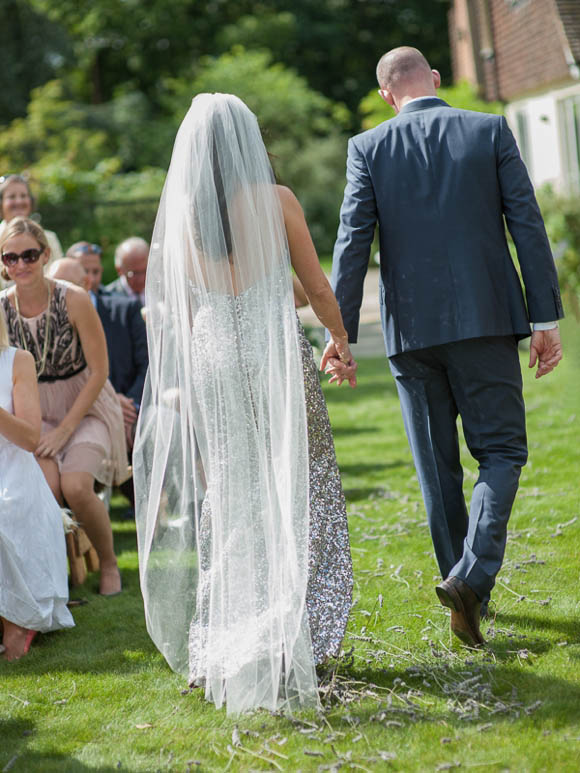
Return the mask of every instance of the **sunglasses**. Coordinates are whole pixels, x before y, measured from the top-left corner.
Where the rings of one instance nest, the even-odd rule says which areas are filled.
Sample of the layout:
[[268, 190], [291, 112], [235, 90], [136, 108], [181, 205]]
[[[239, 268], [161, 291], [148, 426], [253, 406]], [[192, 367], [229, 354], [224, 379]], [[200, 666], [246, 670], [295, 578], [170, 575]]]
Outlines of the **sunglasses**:
[[44, 249], [30, 248], [19, 254], [14, 252], [2, 253], [1, 258], [3, 264], [8, 267], [15, 267], [21, 258], [24, 264], [32, 264], [37, 262], [44, 251]]
[[100, 255], [102, 252], [102, 248], [97, 244], [85, 244], [79, 246], [75, 248], [73, 252], [67, 253], [73, 256], [80, 255], [88, 253], [92, 253]]

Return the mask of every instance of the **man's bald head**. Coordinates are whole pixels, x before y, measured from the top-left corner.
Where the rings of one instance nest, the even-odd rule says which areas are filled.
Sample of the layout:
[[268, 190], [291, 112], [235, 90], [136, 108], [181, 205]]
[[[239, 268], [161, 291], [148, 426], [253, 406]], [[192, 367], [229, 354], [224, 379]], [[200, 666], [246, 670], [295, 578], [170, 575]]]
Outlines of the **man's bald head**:
[[422, 96], [435, 96], [440, 83], [440, 77], [438, 72], [432, 69], [424, 56], [418, 49], [406, 46], [402, 46], [389, 51], [382, 56], [378, 63], [376, 73], [381, 96], [398, 111], [410, 99]]
[[47, 270], [47, 274], [50, 278], [64, 280], [83, 288], [83, 289], [88, 290], [90, 282], [86, 272], [79, 260], [69, 257], [65, 257], [53, 262]]

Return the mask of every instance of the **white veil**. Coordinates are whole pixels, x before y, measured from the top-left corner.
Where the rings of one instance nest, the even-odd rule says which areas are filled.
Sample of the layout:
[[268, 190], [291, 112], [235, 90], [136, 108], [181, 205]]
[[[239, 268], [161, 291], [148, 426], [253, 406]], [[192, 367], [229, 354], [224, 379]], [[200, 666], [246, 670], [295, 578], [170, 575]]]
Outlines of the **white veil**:
[[273, 710], [317, 705], [317, 687], [305, 601], [308, 569], [308, 454], [303, 377], [291, 283], [288, 246], [274, 178], [255, 117], [239, 98], [221, 93], [196, 96], [179, 130], [156, 221], [147, 271], [146, 300], [150, 366], [143, 397], [134, 456], [134, 471], [141, 582], [149, 634], [174, 670], [187, 674], [190, 683], [205, 687], [206, 697], [233, 713], [260, 706]]

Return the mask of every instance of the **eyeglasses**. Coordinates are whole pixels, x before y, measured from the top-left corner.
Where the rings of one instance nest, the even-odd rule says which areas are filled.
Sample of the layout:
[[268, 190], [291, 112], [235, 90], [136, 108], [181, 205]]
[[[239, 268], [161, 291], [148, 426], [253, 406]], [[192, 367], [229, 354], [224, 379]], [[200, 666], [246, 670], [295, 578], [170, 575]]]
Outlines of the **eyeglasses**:
[[37, 262], [44, 251], [44, 249], [30, 248], [19, 254], [14, 252], [2, 253], [1, 258], [4, 265], [8, 267], [15, 267], [21, 258], [24, 264], [32, 264]]
[[125, 273], [126, 277], [130, 279], [135, 277], [138, 276], [145, 276], [147, 272], [145, 271], [147, 270], [136, 271], [130, 270]]
[[79, 246], [75, 248], [73, 252], [68, 254], [73, 256], [78, 255], [89, 253], [94, 253], [100, 255], [102, 252], [102, 248], [97, 244], [85, 244]]

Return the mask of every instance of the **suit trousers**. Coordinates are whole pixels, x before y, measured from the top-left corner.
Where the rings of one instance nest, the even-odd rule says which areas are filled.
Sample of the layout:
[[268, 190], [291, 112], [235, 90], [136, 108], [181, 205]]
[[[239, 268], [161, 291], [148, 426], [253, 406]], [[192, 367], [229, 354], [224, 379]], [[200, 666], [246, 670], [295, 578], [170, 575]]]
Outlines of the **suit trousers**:
[[[507, 535], [507, 524], [517, 489], [521, 468], [527, 462], [527, 446], [521, 370], [514, 336], [495, 336], [463, 340], [395, 355], [388, 360], [398, 388], [404, 423], [422, 492], [437, 560], [442, 577], [456, 576], [465, 581], [483, 602], [487, 600], [503, 560]], [[479, 475], [474, 487], [468, 516], [463, 490], [463, 472], [460, 459], [457, 425], [458, 414], [461, 418], [464, 437], [469, 450], [479, 465]]]

